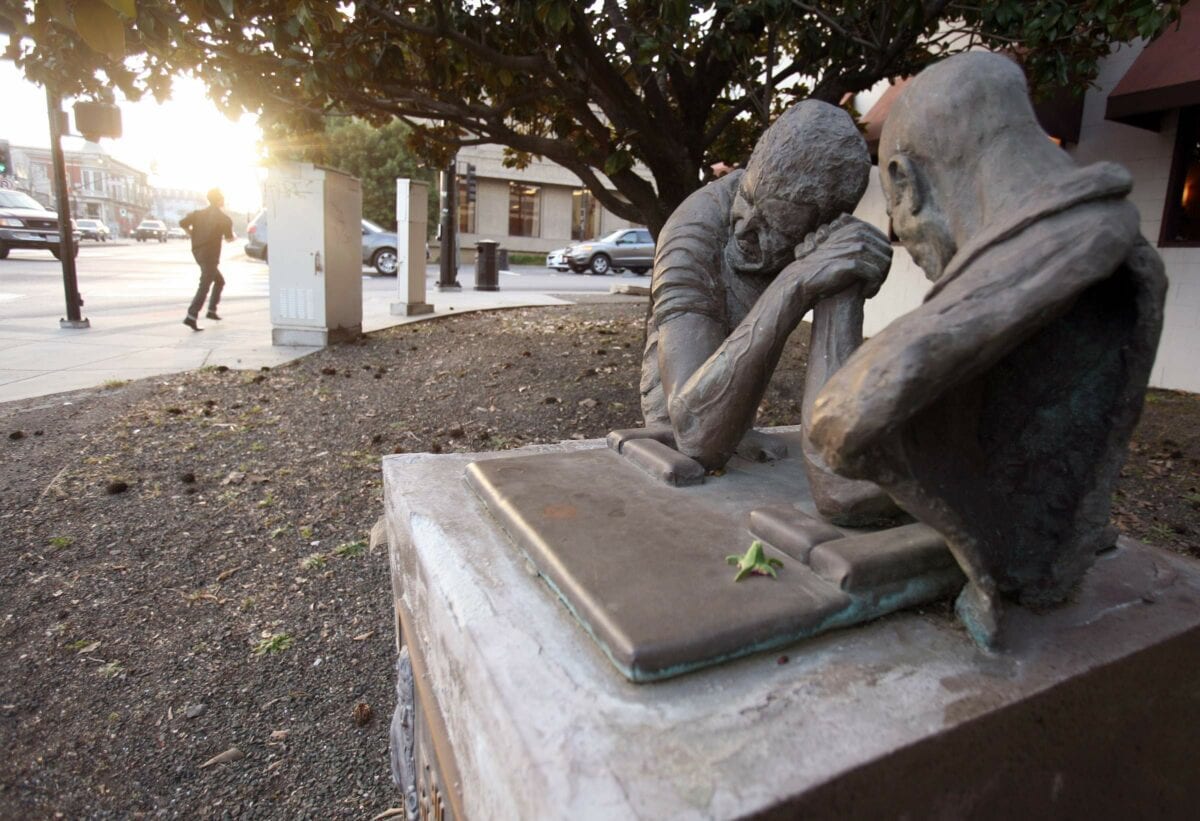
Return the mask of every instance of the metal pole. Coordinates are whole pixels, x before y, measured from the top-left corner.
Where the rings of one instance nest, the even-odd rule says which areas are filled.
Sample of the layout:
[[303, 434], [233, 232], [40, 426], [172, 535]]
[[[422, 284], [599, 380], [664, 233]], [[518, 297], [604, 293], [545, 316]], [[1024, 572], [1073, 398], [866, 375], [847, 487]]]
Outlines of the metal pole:
[[61, 123], [61, 98], [47, 85], [46, 90], [49, 119], [52, 163], [59, 228], [60, 246], [59, 257], [62, 265], [67, 317], [60, 320], [60, 328], [89, 328], [91, 323], [80, 314], [83, 301], [78, 290], [75, 262], [75, 246], [70, 215], [70, 203], [66, 178], [65, 161], [61, 143], [62, 132]]
[[442, 202], [440, 252], [440, 275], [437, 287], [439, 291], [458, 291], [462, 288], [457, 279], [457, 191], [456, 158], [451, 160], [442, 174]]

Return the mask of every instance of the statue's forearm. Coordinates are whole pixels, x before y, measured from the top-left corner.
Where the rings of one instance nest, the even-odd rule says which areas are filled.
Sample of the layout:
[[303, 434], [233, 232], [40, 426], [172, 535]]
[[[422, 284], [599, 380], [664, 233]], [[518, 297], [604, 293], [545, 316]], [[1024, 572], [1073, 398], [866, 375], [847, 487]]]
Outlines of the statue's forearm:
[[776, 280], [757, 302], [747, 316], [718, 348], [669, 398], [668, 408], [678, 449], [711, 469], [723, 466], [752, 425], [760, 401], [788, 338], [809, 308], [808, 300], [799, 283]]
[[806, 430], [809, 425], [814, 401], [818, 393], [830, 377], [850, 356], [861, 345], [864, 316], [864, 300], [859, 287], [854, 287], [821, 301], [813, 308], [812, 329], [810, 340], [802, 412], [802, 420]]

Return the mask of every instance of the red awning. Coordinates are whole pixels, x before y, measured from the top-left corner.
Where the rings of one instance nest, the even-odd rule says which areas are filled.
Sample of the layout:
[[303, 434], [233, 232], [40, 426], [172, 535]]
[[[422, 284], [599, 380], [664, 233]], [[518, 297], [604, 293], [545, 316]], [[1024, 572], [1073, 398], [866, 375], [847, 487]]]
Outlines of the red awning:
[[1200, 3], [1188, 3], [1183, 6], [1179, 23], [1171, 26], [1143, 50], [1108, 97], [1105, 115], [1108, 119], [1151, 130], [1158, 130], [1162, 113], [1167, 110], [1200, 104]]

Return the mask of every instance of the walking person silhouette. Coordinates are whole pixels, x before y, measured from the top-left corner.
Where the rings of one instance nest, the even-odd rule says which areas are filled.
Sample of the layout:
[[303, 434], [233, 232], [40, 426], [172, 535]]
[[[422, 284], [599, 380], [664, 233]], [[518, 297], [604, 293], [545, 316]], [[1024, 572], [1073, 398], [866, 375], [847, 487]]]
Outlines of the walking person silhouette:
[[215, 188], [207, 192], [209, 207], [190, 212], [179, 221], [179, 225], [188, 233], [191, 239], [193, 256], [200, 267], [200, 282], [183, 323], [195, 331], [202, 330], [197, 323], [199, 313], [207, 297], [208, 301], [207, 319], [220, 320], [217, 309], [225, 281], [218, 268], [220, 259], [222, 239], [233, 241], [236, 237], [233, 231], [231, 218], [221, 210], [224, 200], [222, 192]]

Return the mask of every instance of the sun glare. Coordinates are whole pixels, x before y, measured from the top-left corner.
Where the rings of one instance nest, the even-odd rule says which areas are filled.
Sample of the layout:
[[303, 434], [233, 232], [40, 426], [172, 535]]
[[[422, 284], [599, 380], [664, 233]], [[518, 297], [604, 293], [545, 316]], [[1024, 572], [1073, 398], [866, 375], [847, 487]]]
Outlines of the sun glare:
[[202, 192], [214, 187], [222, 188], [230, 210], [253, 211], [261, 204], [260, 184], [263, 173], [259, 166], [259, 141], [261, 137], [256, 117], [244, 114], [235, 122], [221, 114], [214, 103], [206, 97], [203, 84], [192, 78], [177, 78], [170, 99], [164, 103], [123, 104], [124, 136], [109, 148], [114, 155], [148, 171], [153, 185], [165, 188], [181, 188]]

